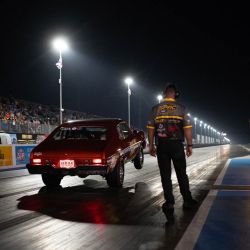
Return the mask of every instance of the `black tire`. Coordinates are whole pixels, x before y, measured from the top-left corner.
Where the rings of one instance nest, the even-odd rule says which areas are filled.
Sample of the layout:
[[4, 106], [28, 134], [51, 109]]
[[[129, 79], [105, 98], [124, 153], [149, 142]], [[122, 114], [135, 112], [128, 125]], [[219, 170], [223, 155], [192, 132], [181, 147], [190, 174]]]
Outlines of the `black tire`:
[[54, 188], [59, 187], [60, 185], [60, 181], [61, 183], [62, 177], [59, 175], [43, 174], [42, 175], [42, 179], [44, 183], [47, 187]]
[[121, 162], [119, 162], [115, 167], [112, 172], [111, 172], [106, 175], [106, 179], [107, 183], [110, 187], [118, 187], [118, 188], [122, 187], [124, 179], [124, 164]]
[[144, 161], [144, 155], [143, 150], [144, 149], [140, 148], [139, 152], [138, 152], [133, 161], [134, 165], [135, 168], [138, 169], [142, 169]]

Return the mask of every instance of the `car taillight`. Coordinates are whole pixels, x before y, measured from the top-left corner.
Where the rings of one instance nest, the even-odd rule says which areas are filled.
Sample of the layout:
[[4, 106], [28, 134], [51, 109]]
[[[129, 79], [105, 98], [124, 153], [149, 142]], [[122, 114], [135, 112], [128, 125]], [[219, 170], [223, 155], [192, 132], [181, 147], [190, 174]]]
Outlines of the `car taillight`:
[[93, 164], [102, 164], [102, 159], [98, 158], [94, 159], [92, 161]]
[[41, 165], [41, 161], [42, 162], [40, 158], [33, 158], [32, 161], [34, 165]]

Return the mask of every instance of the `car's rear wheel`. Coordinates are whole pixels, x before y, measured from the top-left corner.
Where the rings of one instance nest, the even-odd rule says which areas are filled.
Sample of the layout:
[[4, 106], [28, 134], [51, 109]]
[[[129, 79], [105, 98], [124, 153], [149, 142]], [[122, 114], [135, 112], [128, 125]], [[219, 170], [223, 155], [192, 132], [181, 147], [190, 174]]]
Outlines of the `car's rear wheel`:
[[138, 152], [133, 161], [134, 165], [136, 169], [141, 169], [143, 166], [144, 161], [144, 157], [143, 148], [140, 148], [139, 152]]
[[124, 164], [121, 162], [119, 162], [115, 167], [112, 172], [110, 172], [106, 175], [106, 179], [107, 183], [110, 187], [122, 187], [124, 179]]
[[62, 176], [58, 175], [46, 174], [42, 174], [42, 179], [45, 185], [48, 187], [54, 188], [60, 186], [60, 183], [62, 179]]

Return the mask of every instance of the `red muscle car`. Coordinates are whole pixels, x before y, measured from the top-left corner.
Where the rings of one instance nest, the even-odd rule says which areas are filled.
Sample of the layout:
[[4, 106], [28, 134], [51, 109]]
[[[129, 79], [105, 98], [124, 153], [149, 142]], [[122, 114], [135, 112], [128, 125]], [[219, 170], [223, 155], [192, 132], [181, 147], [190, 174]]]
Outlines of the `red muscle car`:
[[129, 127], [126, 122], [120, 119], [88, 119], [90, 120], [70, 121], [59, 126], [43, 141], [33, 149], [30, 155], [30, 163], [26, 166], [30, 174], [42, 174], [42, 179], [45, 185], [49, 187], [54, 187], [59, 186], [63, 177], [67, 175], [76, 175], [83, 178], [89, 175], [100, 175], [106, 178], [107, 184], [111, 187], [122, 187], [124, 178], [124, 163], [132, 161], [136, 169], [141, 169], [143, 165], [144, 159], [143, 150], [146, 145], [145, 139], [143, 131], [132, 131]]

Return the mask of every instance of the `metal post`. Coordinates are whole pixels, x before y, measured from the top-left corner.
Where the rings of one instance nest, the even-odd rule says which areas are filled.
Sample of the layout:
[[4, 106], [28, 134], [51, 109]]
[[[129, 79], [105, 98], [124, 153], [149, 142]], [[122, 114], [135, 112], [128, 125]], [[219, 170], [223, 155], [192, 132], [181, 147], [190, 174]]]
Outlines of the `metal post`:
[[202, 144], [203, 143], [202, 136], [202, 123], [200, 127], [201, 128], [200, 131], [201, 132], [200, 139], [200, 143]]
[[196, 120], [194, 121], [195, 125], [195, 143], [197, 143], [197, 137], [196, 124]]
[[207, 144], [209, 144], [209, 128], [207, 128]]
[[204, 144], [206, 144], [206, 128], [204, 124]]
[[[59, 68], [60, 76], [59, 80], [60, 90], [60, 123], [61, 125], [63, 120], [62, 113], [62, 109], [63, 111], [62, 104], [62, 67]], [[59, 59], [61, 62], [62, 64], [62, 55], [61, 50], [59, 51], [60, 55], [60, 59]]]
[[128, 86], [128, 124], [130, 128], [130, 99], [131, 91], [129, 87], [129, 83]]

